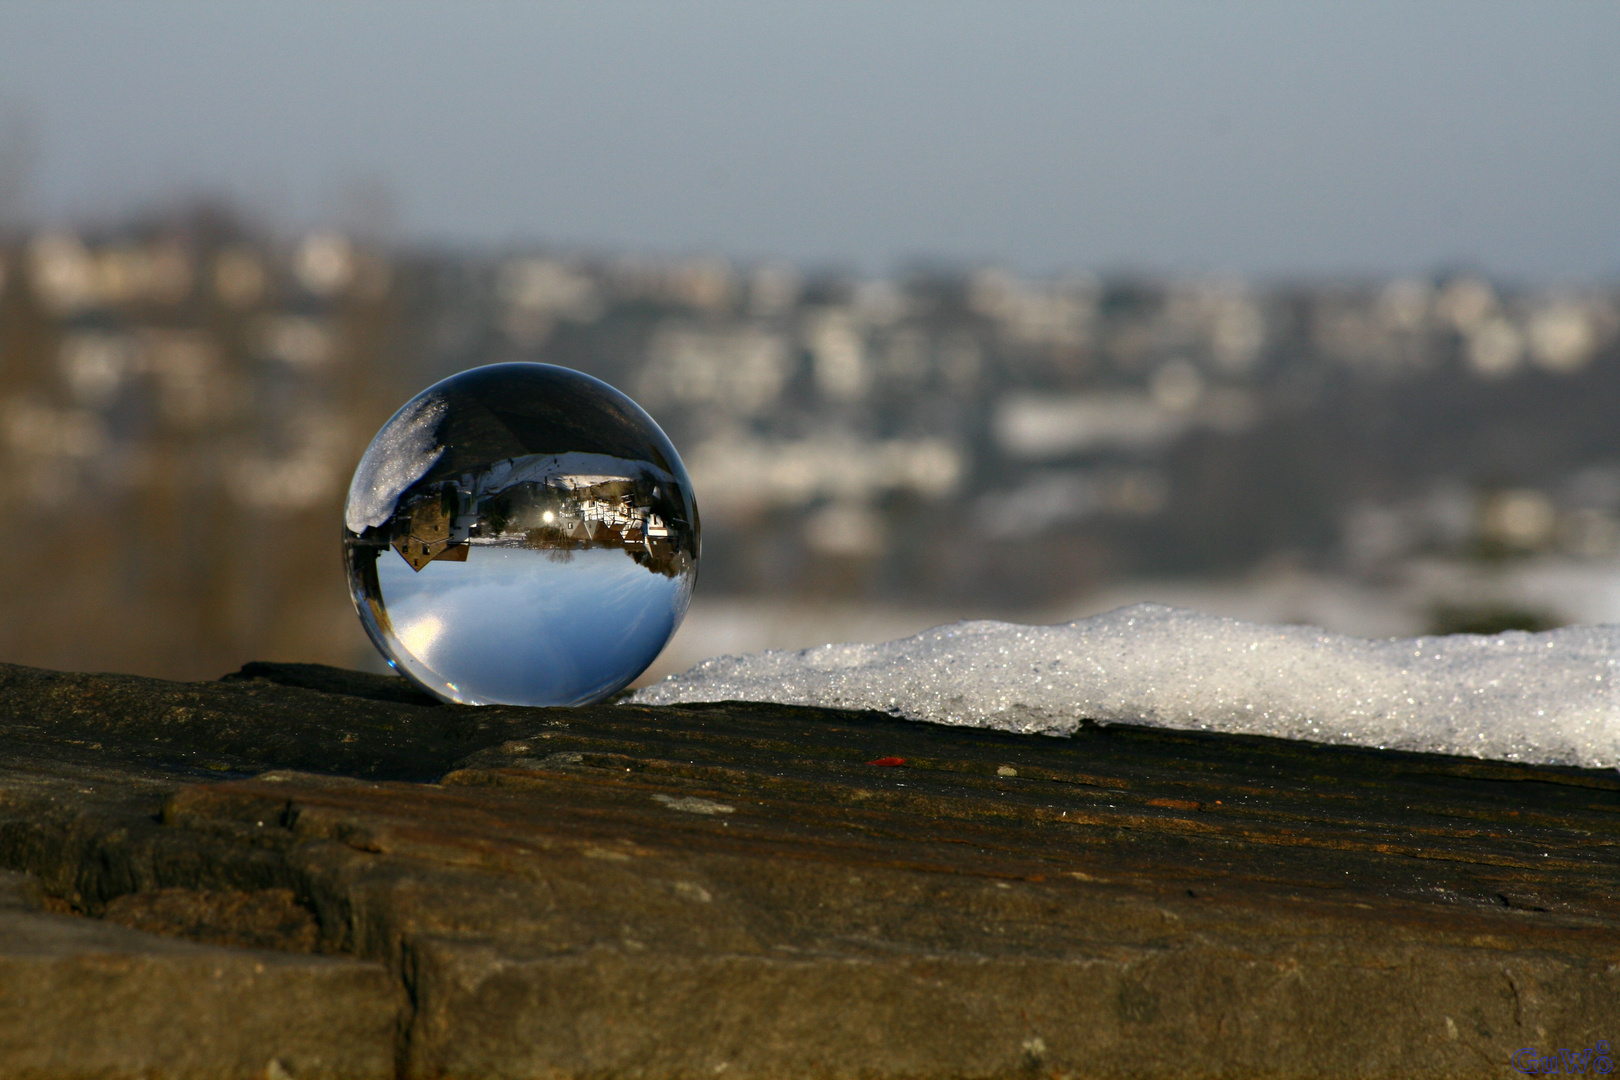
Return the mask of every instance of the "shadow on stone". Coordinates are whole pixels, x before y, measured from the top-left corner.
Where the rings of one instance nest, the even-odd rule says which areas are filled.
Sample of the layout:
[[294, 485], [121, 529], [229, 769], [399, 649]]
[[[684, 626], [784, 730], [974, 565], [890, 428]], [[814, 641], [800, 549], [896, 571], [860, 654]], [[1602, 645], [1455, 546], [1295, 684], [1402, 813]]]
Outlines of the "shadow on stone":
[[320, 932], [312, 910], [298, 902], [292, 890], [284, 888], [249, 891], [233, 890], [205, 890], [174, 887], [126, 894], [109, 902], [100, 914], [105, 921], [134, 929], [216, 945], [310, 953], [317, 951]]

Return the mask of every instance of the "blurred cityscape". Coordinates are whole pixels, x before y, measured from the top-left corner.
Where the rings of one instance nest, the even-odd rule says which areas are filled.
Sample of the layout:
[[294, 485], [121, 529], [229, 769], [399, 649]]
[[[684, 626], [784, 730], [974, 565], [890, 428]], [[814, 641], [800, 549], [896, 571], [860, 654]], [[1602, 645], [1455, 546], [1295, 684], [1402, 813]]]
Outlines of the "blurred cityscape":
[[210, 678], [253, 658], [375, 665], [343, 586], [338, 534], [342, 498], [361, 449], [394, 408], [431, 381], [476, 364], [533, 359], [585, 370], [631, 394], [662, 424], [687, 460], [703, 513], [704, 552], [695, 611], [660, 672], [718, 652], [905, 633], [963, 615], [1053, 622], [1141, 598], [1376, 635], [1620, 620], [1620, 292], [1507, 286], [1467, 272], [1389, 281], [1290, 282], [1114, 275], [1032, 281], [992, 268], [921, 267], [882, 281], [782, 266], [549, 251], [469, 252], [395, 249], [336, 231], [286, 238], [207, 207], [175, 218], [79, 232], [23, 230], [0, 243], [0, 495], [18, 523], [0, 579], [0, 661]]

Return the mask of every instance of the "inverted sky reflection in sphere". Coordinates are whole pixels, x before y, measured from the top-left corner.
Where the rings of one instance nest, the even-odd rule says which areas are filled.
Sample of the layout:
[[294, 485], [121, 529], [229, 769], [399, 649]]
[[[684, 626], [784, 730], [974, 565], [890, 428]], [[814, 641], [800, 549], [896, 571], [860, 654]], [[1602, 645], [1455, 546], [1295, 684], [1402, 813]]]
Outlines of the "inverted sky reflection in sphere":
[[641, 667], [652, 661], [673, 632], [677, 613], [684, 611], [691, 579], [650, 573], [618, 549], [590, 549], [572, 552], [567, 560], [532, 549], [473, 545], [465, 562], [430, 562], [418, 573], [399, 557], [383, 557], [377, 564], [379, 585], [397, 637], [409, 651], [396, 659], [407, 666], [418, 663], [429, 670], [411, 672], [429, 684], [441, 682], [446, 671], [479, 688], [478, 702], [544, 700], [573, 703], [592, 701], [620, 681], [629, 656]]

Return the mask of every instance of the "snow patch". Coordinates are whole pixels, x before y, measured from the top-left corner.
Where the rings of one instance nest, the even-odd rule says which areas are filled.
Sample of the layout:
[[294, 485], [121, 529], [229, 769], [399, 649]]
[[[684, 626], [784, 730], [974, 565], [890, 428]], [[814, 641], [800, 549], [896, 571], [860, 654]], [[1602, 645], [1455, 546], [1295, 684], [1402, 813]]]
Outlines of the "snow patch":
[[1620, 626], [1575, 627], [1548, 632], [1374, 640], [1352, 638], [1309, 627], [1263, 625], [1144, 603], [1059, 626], [1030, 626], [988, 621], [964, 622], [881, 644], [844, 644], [712, 659], [632, 695], [637, 705], [734, 700], [876, 710], [915, 720], [1056, 735], [1071, 733], [1084, 720], [1239, 733], [1506, 760], [1594, 767], [1620, 765], [1620, 702], [1614, 686], [1620, 663]]

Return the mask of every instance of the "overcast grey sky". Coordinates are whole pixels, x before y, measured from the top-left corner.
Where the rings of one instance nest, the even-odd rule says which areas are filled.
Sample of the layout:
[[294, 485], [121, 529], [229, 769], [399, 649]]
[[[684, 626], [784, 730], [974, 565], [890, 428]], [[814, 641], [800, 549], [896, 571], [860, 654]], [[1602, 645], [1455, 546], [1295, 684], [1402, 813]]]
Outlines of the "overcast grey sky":
[[0, 1], [0, 104], [30, 114], [39, 134], [28, 209], [59, 221], [173, 200], [182, 192], [222, 192], [288, 226], [339, 216], [356, 183], [380, 181], [392, 192], [400, 236], [461, 242], [520, 241], [841, 263], [878, 271], [915, 257], [1001, 262], [1033, 273], [1074, 266], [1324, 273], [1425, 271], [1461, 262], [1514, 278], [1586, 278], [1620, 272], [1620, 4], [1606, 3], [1116, 3], [778, 3], [695, 0], [684, 4], [312, 2], [92, 3]]

